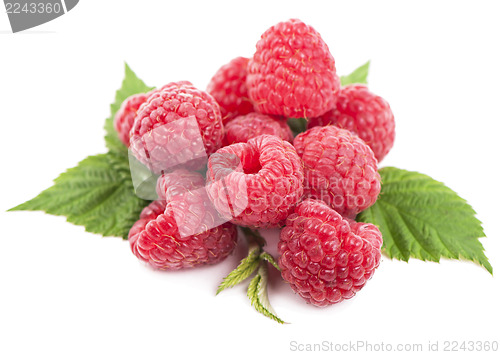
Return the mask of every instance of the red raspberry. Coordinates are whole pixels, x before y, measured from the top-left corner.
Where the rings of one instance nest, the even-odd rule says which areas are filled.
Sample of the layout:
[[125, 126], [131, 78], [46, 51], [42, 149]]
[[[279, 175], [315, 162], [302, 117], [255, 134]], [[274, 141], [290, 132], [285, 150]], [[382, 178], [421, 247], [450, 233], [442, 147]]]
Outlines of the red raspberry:
[[133, 95], [124, 100], [120, 108], [115, 116], [114, 123], [114, 127], [118, 134], [119, 138], [127, 148], [130, 144], [130, 131], [133, 125], [134, 121], [137, 116], [137, 112], [140, 106], [146, 101], [149, 96], [149, 93], [142, 93]]
[[248, 65], [247, 84], [249, 96], [254, 103], [254, 108], [262, 113], [295, 118], [320, 116], [333, 108], [340, 85], [339, 79], [336, 73], [335, 62], [326, 43], [314, 29], [299, 20], [294, 19], [279, 23], [266, 31], [257, 44], [255, 54], [250, 60]]
[[130, 144], [130, 132], [135, 120], [137, 116], [137, 112], [141, 105], [154, 93], [167, 88], [178, 87], [184, 85], [193, 85], [188, 81], [181, 81], [179, 82], [172, 82], [167, 84], [160, 89], [156, 89], [146, 93], [141, 93], [130, 96], [122, 102], [122, 104], [118, 112], [116, 113], [114, 121], [114, 127], [117, 132], [120, 139], [127, 148]]
[[375, 203], [381, 188], [380, 176], [377, 170], [377, 162], [372, 151], [366, 143], [349, 131], [332, 126], [312, 128], [298, 135], [294, 141], [294, 145], [303, 162], [305, 178], [304, 197], [310, 197], [322, 200], [344, 216], [350, 218], [354, 218], [356, 214], [369, 207]]
[[206, 162], [208, 155], [216, 151], [222, 144], [224, 132], [219, 107], [215, 99], [208, 94], [184, 82], [171, 84], [153, 93], [139, 110], [131, 131], [130, 148], [135, 157], [155, 173], [166, 171], [174, 166], [183, 165], [195, 169], [202, 167]]
[[160, 177], [157, 187], [160, 196], [167, 199], [154, 201], [142, 211], [140, 218], [133, 226], [129, 233], [129, 240], [133, 253], [141, 260], [158, 269], [170, 270], [195, 267], [206, 264], [213, 264], [222, 260], [230, 254], [236, 243], [237, 234], [236, 227], [230, 223], [221, 223], [206, 194], [204, 179], [200, 174], [181, 169]]
[[227, 144], [246, 142], [250, 139], [263, 134], [273, 135], [278, 137], [291, 143], [293, 140], [293, 134], [290, 128], [284, 119], [275, 118], [270, 116], [255, 112], [243, 116], [239, 116], [235, 118], [230, 122], [225, 125], [226, 135], [226, 140]]
[[156, 89], [150, 92], [151, 94], [162, 90], [167, 89], [179, 88], [185, 86], [193, 86], [193, 84], [189, 81], [178, 81], [176, 82], [172, 82], [168, 83], [162, 87], [158, 89]]
[[172, 173], [164, 174], [158, 178], [156, 186], [156, 191], [159, 199], [162, 200], [171, 201], [174, 197], [188, 192], [189, 191], [194, 191], [205, 185], [205, 179], [200, 173], [193, 171], [189, 171], [185, 169], [178, 169]]
[[309, 123], [309, 127], [319, 126], [325, 126], [331, 124], [348, 130], [355, 133], [369, 145], [379, 162], [385, 157], [392, 147], [395, 139], [395, 122], [393, 113], [387, 101], [380, 97], [370, 92], [365, 85], [355, 84], [343, 87], [340, 91], [336, 105], [332, 110], [319, 117], [310, 119]]
[[279, 257], [279, 264], [282, 276], [290, 284], [291, 288], [309, 303], [318, 306], [325, 306], [337, 303], [353, 297], [365, 284], [369, 280], [380, 263], [381, 256], [382, 236], [377, 227], [371, 224], [359, 223], [345, 219], [321, 201], [308, 199], [302, 202], [295, 208], [295, 212], [287, 218], [286, 225], [281, 232], [278, 245]]
[[246, 143], [237, 143], [220, 149], [209, 158], [207, 176], [207, 187], [208, 193], [216, 209], [225, 217], [237, 224], [254, 228], [278, 226], [282, 224], [295, 205], [302, 198], [304, 176], [300, 160], [295, 150], [291, 144], [277, 137], [269, 135], [262, 135], [251, 139]]
[[209, 83], [206, 91], [213, 96], [219, 104], [222, 116], [223, 123], [225, 124], [237, 116], [244, 115], [253, 111], [253, 105], [248, 96], [248, 92], [246, 82], [248, 58], [238, 57], [226, 64], [219, 69]]

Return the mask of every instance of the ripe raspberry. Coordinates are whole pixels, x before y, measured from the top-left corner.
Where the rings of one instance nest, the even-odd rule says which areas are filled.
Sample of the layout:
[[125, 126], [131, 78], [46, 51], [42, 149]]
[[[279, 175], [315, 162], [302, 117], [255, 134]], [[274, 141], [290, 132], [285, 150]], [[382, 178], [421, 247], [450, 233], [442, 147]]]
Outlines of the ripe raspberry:
[[278, 137], [291, 143], [293, 140], [293, 134], [289, 126], [287, 125], [286, 120], [272, 117], [257, 112], [253, 112], [243, 116], [239, 116], [235, 118], [230, 122], [225, 125], [226, 135], [226, 143], [231, 144], [235, 143], [246, 142], [250, 139], [263, 134], [273, 135]]
[[236, 224], [255, 228], [264, 227], [272, 227], [281, 225], [302, 196], [304, 179], [302, 166], [299, 157], [291, 144], [277, 137], [269, 135], [262, 135], [251, 139], [246, 143], [237, 143], [220, 149], [209, 158], [207, 176], [207, 191], [216, 209], [224, 216]]
[[179, 83], [172, 83], [156, 92], [154, 92], [140, 108], [131, 131], [130, 148], [135, 157], [155, 173], [161, 173], [175, 166], [182, 165], [195, 169], [202, 167], [206, 162], [208, 155], [216, 151], [222, 144], [224, 133], [219, 107], [215, 99], [208, 94], [184, 82]]
[[326, 44], [318, 33], [312, 28], [299, 20], [293, 19], [288, 21], [279, 23], [266, 31], [256, 45], [256, 52], [250, 60], [248, 65], [247, 84], [250, 99], [254, 102], [254, 108], [262, 113], [295, 118], [320, 116], [333, 108], [340, 86], [340, 82], [336, 73], [335, 62]]
[[185, 169], [178, 169], [171, 173], [164, 174], [158, 178], [156, 186], [156, 191], [159, 199], [162, 200], [171, 201], [174, 197], [188, 192], [189, 191], [194, 191], [205, 185], [205, 179], [200, 173], [193, 171], [189, 171]]
[[320, 307], [334, 304], [353, 297], [365, 284], [370, 279], [380, 262], [381, 256], [382, 236], [377, 227], [371, 224], [359, 223], [345, 219], [321, 201], [308, 199], [302, 202], [295, 208], [295, 212], [287, 218], [286, 225], [281, 231], [278, 245], [279, 257], [279, 264], [282, 276], [290, 284], [291, 288], [309, 303]]
[[137, 112], [141, 105], [154, 93], [166, 88], [170, 88], [185, 85], [193, 85], [188, 81], [181, 81], [179, 82], [175, 82], [169, 83], [162, 87], [163, 88], [153, 90], [147, 93], [141, 93], [130, 96], [122, 102], [122, 104], [115, 116], [114, 123], [114, 127], [118, 134], [119, 138], [127, 148], [130, 144], [130, 132], [135, 120], [137, 116]]
[[160, 196], [167, 199], [154, 201], [143, 210], [138, 221], [134, 224], [129, 233], [129, 240], [133, 253], [141, 260], [158, 269], [170, 270], [195, 267], [206, 264], [213, 264], [222, 260], [231, 253], [236, 243], [237, 234], [236, 227], [230, 223], [218, 224], [219, 219], [206, 194], [204, 179], [200, 174], [181, 169], [164, 175], [158, 181], [157, 189]]
[[370, 92], [365, 85], [354, 84], [343, 87], [340, 91], [335, 107], [320, 117], [310, 119], [309, 123], [309, 127], [319, 126], [325, 126], [331, 124], [348, 130], [356, 134], [370, 146], [379, 162], [385, 157], [392, 147], [395, 139], [395, 123], [394, 116], [388, 103], [382, 98]]
[[237, 116], [244, 115], [253, 111], [253, 105], [248, 96], [248, 92], [246, 82], [248, 58], [238, 57], [226, 64], [219, 69], [209, 83], [207, 88], [207, 92], [214, 97], [219, 104], [222, 116], [223, 123], [225, 124]]
[[373, 153], [366, 143], [349, 131], [332, 126], [312, 128], [298, 135], [294, 141], [294, 145], [303, 162], [305, 179], [304, 196], [319, 199], [324, 201], [342, 215], [349, 218], [354, 218], [356, 214], [369, 207], [375, 203], [381, 188], [380, 176], [377, 170], [377, 162]]
[[124, 100], [120, 108], [115, 116], [114, 123], [114, 127], [118, 134], [119, 138], [127, 148], [130, 144], [130, 131], [133, 125], [134, 121], [137, 116], [137, 112], [140, 106], [146, 101], [150, 94], [144, 93], [139, 94], [133, 95]]
[[171, 82], [166, 84], [160, 88], [159, 89], [155, 89], [149, 93], [152, 93], [150, 94], [157, 92], [167, 89], [179, 88], [185, 86], [193, 86], [193, 84], [189, 81], [179, 81], [175, 82]]

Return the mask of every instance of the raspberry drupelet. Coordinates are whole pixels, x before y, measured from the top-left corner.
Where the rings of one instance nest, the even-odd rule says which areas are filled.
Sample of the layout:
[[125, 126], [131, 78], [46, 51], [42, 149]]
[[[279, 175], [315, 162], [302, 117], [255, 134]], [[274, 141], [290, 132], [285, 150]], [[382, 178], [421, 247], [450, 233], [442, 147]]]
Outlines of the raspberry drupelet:
[[155, 89], [146, 93], [140, 93], [132, 95], [125, 99], [122, 103], [114, 118], [114, 127], [117, 132], [119, 138], [126, 147], [128, 148], [130, 144], [130, 134], [136, 118], [137, 116], [137, 112], [142, 104], [146, 102], [151, 95], [164, 89], [175, 87], [179, 87], [183, 85], [193, 85], [188, 81], [181, 81], [177, 82], [172, 82], [165, 85], [159, 89]]
[[248, 63], [247, 84], [249, 96], [253, 102], [255, 110], [262, 113], [282, 116], [290, 118], [306, 118], [319, 116], [332, 109], [335, 103], [340, 86], [340, 82], [336, 72], [335, 63], [327, 45], [315, 29], [296, 19], [276, 24], [268, 29], [261, 37], [256, 46], [256, 52]]
[[202, 265], [213, 264], [221, 261], [229, 255], [236, 245], [237, 234], [236, 227], [230, 223], [223, 223], [210, 202], [206, 194], [204, 177], [200, 174], [182, 169], [161, 176], [158, 181], [157, 190], [160, 199], [153, 202], [143, 210], [138, 221], [134, 224], [129, 233], [129, 242], [133, 253], [140, 259], [154, 268], [164, 270], [172, 270], [197, 267]]
[[393, 113], [387, 101], [369, 91], [365, 85], [357, 84], [344, 86], [340, 91], [336, 104], [333, 109], [320, 116], [309, 119], [308, 127], [332, 125], [346, 129], [356, 134], [370, 146], [379, 162], [386, 156], [394, 144], [395, 136], [395, 122]]
[[126, 147], [128, 148], [130, 144], [130, 131], [132, 127], [137, 116], [137, 112], [141, 105], [146, 101], [150, 94], [148, 93], [139, 93], [131, 96], [124, 100], [120, 108], [115, 116], [114, 123], [114, 127], [117, 133], [119, 138]]
[[304, 199], [309, 197], [322, 200], [342, 215], [349, 218], [354, 218], [357, 214], [375, 203], [380, 192], [381, 186], [381, 180], [377, 168], [377, 162], [372, 151], [366, 143], [349, 131], [333, 126], [313, 127], [294, 138], [294, 146], [303, 163], [305, 180], [304, 187]]
[[216, 209], [224, 216], [236, 224], [253, 228], [268, 228], [282, 225], [294, 206], [302, 198], [304, 176], [301, 162], [293, 146], [289, 143], [275, 136], [263, 135], [251, 139], [246, 143], [236, 143], [220, 149], [208, 159], [207, 188], [208, 194]]
[[320, 307], [334, 304], [353, 297], [357, 292], [363, 288], [379, 265], [381, 257], [382, 236], [377, 227], [371, 224], [361, 223], [346, 219], [323, 202], [318, 200], [306, 199], [297, 206], [294, 212], [287, 218], [286, 225], [281, 231], [278, 245], [279, 257], [279, 264], [282, 276], [290, 285], [292, 289], [309, 303]]
[[285, 119], [273, 117], [255, 112], [253, 112], [246, 115], [236, 117], [232, 121], [225, 125], [226, 135], [226, 144], [241, 143], [247, 142], [250, 139], [263, 134], [273, 135], [278, 137], [291, 143], [293, 142], [293, 134]]
[[253, 111], [253, 105], [248, 96], [248, 92], [246, 84], [248, 58], [241, 57], [237, 57], [221, 67], [212, 78], [207, 87], [207, 92], [214, 97], [219, 104], [221, 112], [223, 123], [227, 123], [237, 116], [244, 115]]
[[134, 156], [152, 171], [157, 174], [182, 167], [193, 169], [198, 169], [206, 165], [207, 157], [221, 147], [224, 135], [224, 131], [219, 106], [213, 97], [207, 93], [199, 90], [186, 81], [178, 83], [172, 83], [151, 94], [147, 100], [140, 108], [131, 131], [130, 148]]

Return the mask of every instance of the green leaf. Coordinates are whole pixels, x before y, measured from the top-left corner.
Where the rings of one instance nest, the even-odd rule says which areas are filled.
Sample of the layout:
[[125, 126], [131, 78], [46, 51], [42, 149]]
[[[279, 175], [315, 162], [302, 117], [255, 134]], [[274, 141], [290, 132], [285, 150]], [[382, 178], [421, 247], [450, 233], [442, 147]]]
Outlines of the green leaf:
[[54, 185], [41, 193], [37, 197], [9, 210], [13, 211], [44, 211], [50, 214], [66, 216], [68, 221], [74, 224], [85, 226], [86, 231], [107, 236], [117, 236], [127, 239], [129, 229], [138, 218], [143, 208], [147, 205], [148, 201], [140, 199], [135, 195], [126, 156], [116, 154], [110, 153], [91, 156], [83, 160], [75, 167], [68, 170], [53, 181]]
[[440, 258], [464, 259], [476, 262], [492, 273], [492, 267], [484, 253], [484, 248], [478, 239], [485, 236], [480, 220], [475, 217], [476, 213], [470, 205], [453, 191], [442, 183], [434, 180], [428, 176], [420, 173], [389, 167], [379, 170], [382, 180], [382, 190], [377, 202], [371, 207], [358, 215], [357, 220], [374, 224], [378, 226], [383, 236], [385, 253], [391, 258], [407, 261], [411, 258], [439, 262]]
[[307, 120], [304, 118], [289, 118], [287, 121], [288, 126], [289, 126], [293, 133], [294, 137], [303, 132], [307, 129]]
[[237, 268], [232, 271], [227, 275], [219, 286], [216, 294], [218, 294], [225, 289], [232, 287], [240, 283], [246, 279], [256, 270], [259, 265], [260, 261], [259, 256], [261, 250], [260, 246], [255, 243], [253, 243], [249, 248], [248, 256], [240, 261], [240, 263]]
[[66, 216], [68, 221], [74, 224], [84, 226], [87, 231], [100, 234], [104, 236], [117, 236], [127, 239], [129, 230], [138, 218], [142, 210], [149, 202], [137, 197], [135, 193], [129, 167], [128, 152], [126, 148], [119, 139], [113, 125], [114, 116], [125, 99], [131, 95], [154, 89], [145, 85], [125, 62], [125, 76], [120, 89], [116, 92], [115, 101], [111, 106], [111, 116], [106, 119], [105, 126], [106, 135], [105, 140], [109, 153], [89, 157], [80, 162], [77, 167], [68, 170], [57, 178], [54, 185], [41, 193], [36, 197], [10, 210], [11, 211], [29, 210], [34, 211], [44, 211], [50, 214]]
[[153, 87], [149, 87], [140, 79], [137, 76], [125, 62], [125, 76], [123, 80], [121, 88], [116, 91], [115, 98], [115, 102], [111, 104], [111, 116], [105, 120], [105, 129], [106, 133], [105, 138], [106, 145], [109, 151], [125, 155], [127, 155], [127, 149], [119, 139], [113, 125], [114, 117], [125, 99], [134, 94], [147, 92], [155, 88]]
[[247, 294], [250, 299], [252, 304], [256, 310], [270, 318], [280, 323], [284, 323], [276, 314], [271, 306], [268, 298], [267, 289], [268, 275], [267, 262], [274, 266], [277, 270], [281, 270], [273, 257], [268, 253], [263, 251], [263, 247], [267, 244], [265, 240], [258, 231], [245, 227], [240, 227], [248, 242], [249, 247], [248, 256], [241, 261], [238, 267], [229, 274], [223, 281], [217, 290], [217, 294], [226, 289], [242, 282], [255, 272], [256, 268], [258, 271], [254, 278], [251, 280], [247, 290]]
[[367, 78], [369, 70], [370, 62], [371, 61], [369, 61], [364, 64], [353, 71], [353, 72], [346, 76], [341, 76], [340, 81], [341, 81], [341, 85], [344, 86], [351, 84], [358, 83], [363, 84], [367, 84]]
[[248, 288], [247, 293], [248, 296], [251, 301], [251, 303], [257, 311], [281, 324], [286, 323], [279, 318], [276, 314], [269, 301], [267, 291], [268, 272], [266, 263], [261, 263], [259, 267], [258, 271], [256, 275], [251, 281]]

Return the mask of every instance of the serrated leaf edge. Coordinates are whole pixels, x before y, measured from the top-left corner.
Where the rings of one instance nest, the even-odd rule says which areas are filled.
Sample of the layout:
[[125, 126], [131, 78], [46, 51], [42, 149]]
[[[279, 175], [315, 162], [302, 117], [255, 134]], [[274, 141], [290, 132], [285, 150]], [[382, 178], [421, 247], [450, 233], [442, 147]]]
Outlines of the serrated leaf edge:
[[255, 244], [249, 248], [248, 256], [241, 260], [238, 266], [227, 275], [223, 280], [219, 286], [217, 290], [216, 295], [217, 295], [224, 290], [235, 286], [239, 284], [245, 280], [256, 270], [259, 265], [260, 261], [259, 257], [260, 251], [260, 247]]
[[252, 305], [258, 312], [275, 321], [281, 324], [286, 323], [281, 319], [279, 318], [269, 302], [267, 290], [268, 272], [266, 263], [261, 263], [258, 270], [256, 275], [251, 281], [247, 290], [247, 295], [250, 300]]
[[[493, 274], [493, 270], [488, 258], [484, 255], [484, 248], [479, 238], [485, 237], [484, 231], [480, 228], [481, 232], [474, 236], [477, 240], [479, 244], [479, 249], [483, 254], [478, 256], [477, 249], [469, 256], [463, 254], [463, 250], [450, 250], [434, 224], [429, 224], [417, 216], [412, 215], [399, 210], [395, 205], [387, 201], [378, 200], [373, 206], [361, 213], [357, 219], [363, 222], [373, 223], [377, 221], [384, 222], [383, 226], [377, 225], [383, 232], [384, 243], [383, 252], [390, 258], [408, 262], [410, 258], [414, 258], [424, 261], [429, 261], [438, 262], [442, 259], [448, 259], [472, 261], [483, 267], [491, 274]], [[436, 180], [429, 176], [421, 173], [393, 167], [385, 167], [380, 169], [380, 173], [387, 172], [388, 174], [395, 173], [403, 174], [403, 179], [409, 182], [416, 181], [428, 181], [427, 187], [439, 187], [447, 190], [439, 192], [445, 195], [451, 195], [459, 203], [470, 212], [474, 214], [474, 217], [480, 225], [482, 223], [477, 219], [475, 210], [470, 206], [466, 200], [461, 197], [444, 183]], [[409, 247], [408, 250], [399, 244], [400, 240], [393, 235], [386, 220], [387, 217], [383, 210], [378, 207], [384, 205], [392, 210], [398, 217], [399, 222], [413, 235], [411, 242], [419, 245], [421, 250], [418, 254]], [[411, 230], [405, 215], [409, 218], [413, 218], [420, 221], [433, 232], [445, 252], [439, 252], [439, 255], [435, 255], [434, 251], [426, 247], [419, 238], [417, 238]], [[387, 241], [389, 237], [392, 242], [392, 247], [399, 251], [399, 255], [387, 247]], [[399, 182], [391, 177], [391, 179], [382, 181], [383, 186]], [[404, 191], [407, 193], [414, 190]], [[424, 251], [426, 255], [420, 253]]]

